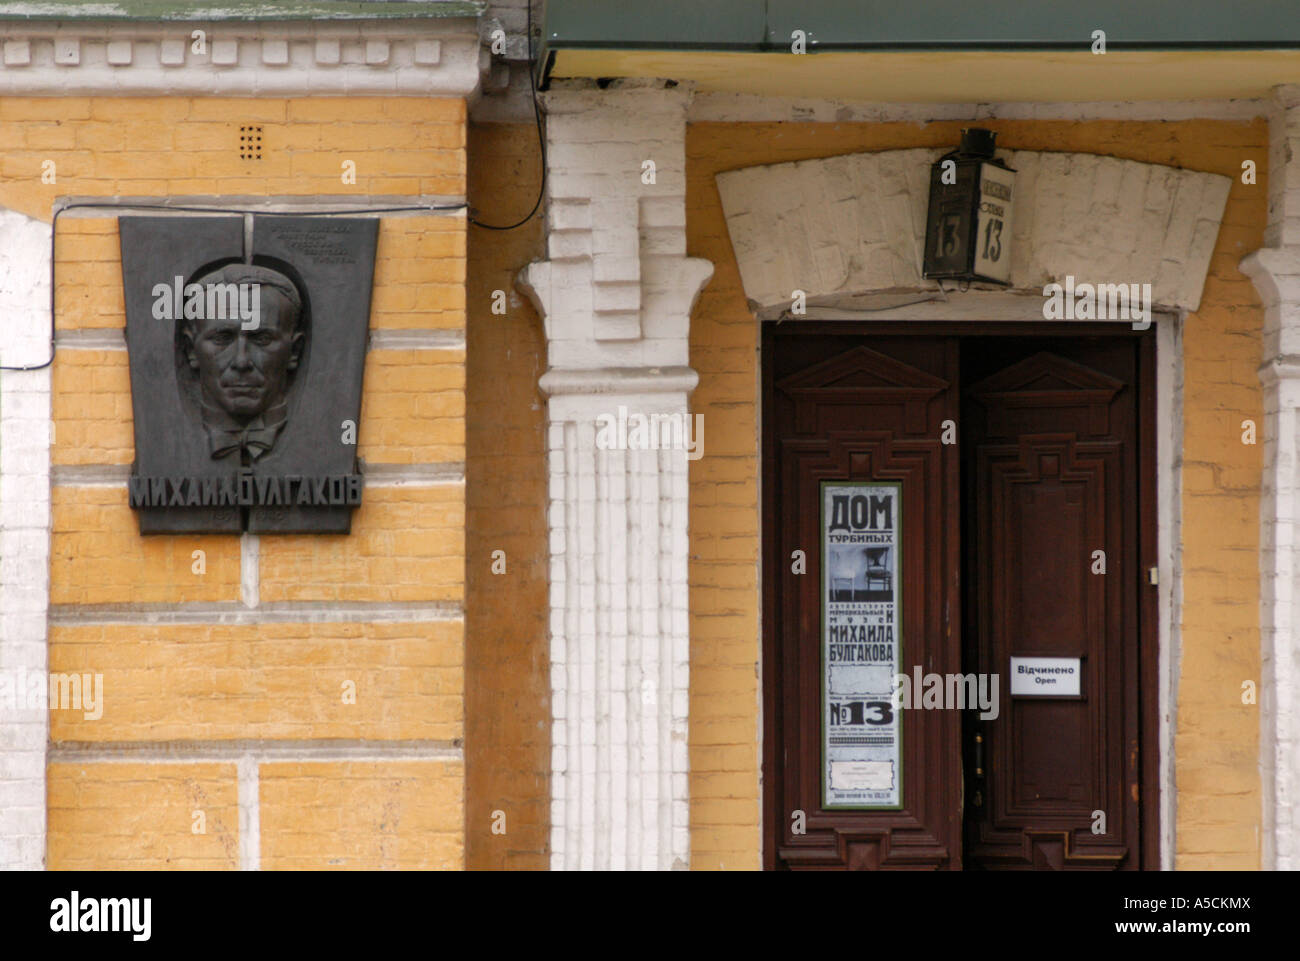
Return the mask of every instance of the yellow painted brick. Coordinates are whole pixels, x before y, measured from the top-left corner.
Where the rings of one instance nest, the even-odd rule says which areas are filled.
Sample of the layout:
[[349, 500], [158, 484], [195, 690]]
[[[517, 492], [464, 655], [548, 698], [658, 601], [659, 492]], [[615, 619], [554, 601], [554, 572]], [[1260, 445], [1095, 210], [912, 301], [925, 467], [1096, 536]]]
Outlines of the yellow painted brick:
[[148, 152], [170, 151], [175, 149], [174, 130], [170, 125], [154, 123], [147, 125], [134, 125], [124, 142], [122, 148], [129, 155], [143, 151]]
[[[126, 488], [57, 487], [52, 490], [51, 603], [58, 604], [144, 603], [237, 600], [240, 595], [240, 551], [237, 537], [225, 535], [160, 535], [141, 537], [134, 512], [128, 506]], [[193, 551], [205, 551], [206, 574], [193, 574]]]
[[0, 100], [0, 120], [11, 121], [48, 121], [55, 118], [62, 119], [83, 119], [90, 116], [91, 99], [84, 97], [55, 98], [43, 97], [19, 97], [7, 96]]
[[56, 315], [56, 325], [58, 329], [124, 328], [125, 322], [124, 301], [120, 282], [111, 287], [81, 283], [81, 267], [86, 265], [78, 265], [78, 269], [64, 269], [58, 272], [60, 279], [57, 287], [55, 303]]
[[463, 229], [428, 231], [411, 238], [403, 252], [407, 256], [417, 259], [455, 259], [463, 261], [466, 255], [466, 233]]
[[691, 710], [692, 726], [691, 743], [699, 745], [716, 744], [729, 744], [755, 742], [759, 739], [759, 722], [737, 699], [711, 699], [693, 687]]
[[[746, 865], [734, 864], [732, 869], [757, 869], [759, 860], [760, 840], [757, 824], [740, 826], [713, 824], [697, 826], [692, 819], [692, 837], [694, 849], [703, 852], [722, 850], [743, 851], [749, 852], [750, 863]], [[707, 862], [697, 864], [693, 855], [691, 868], [702, 868]]]
[[321, 98], [292, 99], [287, 102], [287, 121], [298, 123], [322, 123], [356, 121], [364, 121], [375, 116], [381, 109], [382, 98]]
[[[414, 194], [433, 187], [444, 193], [463, 193], [466, 164], [464, 143], [465, 105], [461, 98], [321, 98], [292, 101], [273, 98], [10, 98], [0, 106], [0, 124], [7, 125], [4, 141], [9, 146], [0, 163], [0, 201], [7, 207], [48, 221], [52, 201], [58, 194], [169, 193], [177, 195], [215, 193], [220, 181], [228, 192], [337, 193], [340, 189], [337, 160], [339, 134], [331, 132], [331, 122], [342, 120], [373, 135], [351, 138], [374, 173], [362, 176], [357, 192]], [[230, 131], [247, 122], [260, 123], [268, 133], [263, 161], [250, 164], [238, 160], [235, 140], [209, 136], [225, 125]], [[320, 177], [296, 177], [291, 156], [309, 145], [322, 165]], [[40, 184], [41, 163], [48, 158], [57, 162], [58, 185]], [[391, 153], [393, 163], [382, 162]]]
[[421, 394], [426, 392], [451, 390], [463, 392], [466, 384], [465, 355], [463, 351], [374, 351], [371, 356], [372, 366], [367, 372], [366, 387], [368, 398], [378, 403], [383, 399], [404, 393]]
[[210, 195], [216, 193], [216, 180], [208, 177], [188, 177], [168, 179], [168, 193], [175, 196], [194, 195]]
[[75, 126], [76, 144], [79, 148], [95, 151], [119, 151], [125, 149], [128, 136], [131, 131], [130, 127], [121, 123], [104, 121], [80, 123]]
[[[176, 125], [173, 135], [175, 149], [198, 153], [209, 152], [227, 153], [231, 151], [237, 152], [240, 141], [242, 121], [233, 121], [227, 122], [201, 122], [187, 121]], [[315, 128], [308, 128], [306, 132], [315, 133]]]
[[361, 456], [373, 462], [407, 464], [464, 462], [464, 418], [456, 417], [432, 421], [426, 418], [416, 419], [396, 419], [371, 426], [359, 445]]
[[51, 457], [54, 464], [129, 464], [134, 456], [133, 421], [130, 410], [130, 386], [126, 351], [91, 351], [59, 349], [52, 371], [52, 412], [56, 432]]
[[[71, 269], [73, 264], [109, 263], [117, 266], [120, 250], [119, 241], [115, 220], [109, 220], [112, 230], [103, 230], [101, 221], [105, 218], [89, 218], [65, 217], [60, 220], [58, 234], [56, 238], [56, 264], [61, 267], [66, 265]], [[87, 229], [86, 225], [92, 225], [95, 229]]]
[[407, 197], [420, 194], [421, 184], [419, 177], [406, 177], [387, 176], [367, 179], [368, 189], [377, 194], [399, 195]]
[[409, 257], [398, 258], [390, 256], [376, 263], [375, 284], [412, 284], [463, 283], [465, 274], [465, 262], [463, 258], [447, 257], [428, 259]]
[[299, 600], [350, 601], [462, 601], [464, 581], [464, 489], [459, 484], [425, 487], [373, 487], [365, 489], [362, 504], [354, 514], [351, 535], [330, 537], [289, 535], [262, 539], [260, 561], [261, 599], [266, 602]]
[[[260, 125], [265, 157], [283, 152], [299, 152], [310, 153], [324, 151], [332, 153], [337, 157], [340, 143], [335, 134], [335, 125], [277, 123]], [[411, 137], [416, 136], [413, 131], [406, 130], [407, 135]]]
[[151, 153], [104, 152], [95, 154], [92, 169], [95, 177], [115, 180], [130, 181], [144, 179], [163, 179], [192, 176], [198, 173], [196, 160], [200, 155], [169, 150]]
[[98, 260], [69, 266], [58, 265], [56, 275], [59, 279], [56, 300], [57, 327], [65, 328], [121, 326], [125, 312], [120, 263], [111, 261]]
[[405, 762], [351, 763], [263, 764], [259, 774], [261, 865], [266, 870], [319, 869], [371, 870], [380, 869], [421, 869], [460, 870], [464, 865], [464, 764], [458, 761]]
[[59, 152], [57, 157], [50, 157], [51, 151], [18, 150], [10, 149], [0, 159], [0, 176], [21, 180], [34, 179], [37, 184], [44, 169], [43, 165], [46, 160], [53, 159], [57, 161], [68, 154], [67, 150]]
[[331, 178], [335, 187], [340, 186], [341, 161], [345, 159], [355, 162], [358, 182], [363, 178], [446, 176], [460, 171], [459, 152], [451, 150], [427, 151], [385, 151], [361, 149], [324, 149], [319, 152], [298, 151], [288, 155], [291, 175], [295, 177], [312, 177]]
[[[464, 285], [448, 283], [413, 283], [380, 286], [377, 282], [372, 305], [372, 321], [374, 326], [390, 328], [464, 327], [465, 291]], [[445, 324], [434, 324], [431, 319], [436, 316], [443, 316], [449, 321]]]
[[[238, 814], [236, 768], [227, 764], [58, 763], [47, 766], [48, 818], [48, 867], [52, 870], [226, 870], [238, 868]], [[202, 812], [204, 833], [194, 833], [195, 812]]]
[[[716, 825], [726, 827], [748, 826], [752, 825], [756, 827], [759, 823], [759, 806], [753, 798], [729, 798], [701, 797], [693, 807], [691, 814], [691, 823], [703, 826]], [[746, 793], [753, 793], [752, 785]]]
[[[737, 761], [749, 770], [741, 771], [724, 771], [693, 776], [690, 780], [690, 797], [695, 798], [738, 798], [747, 799], [746, 804], [752, 804], [752, 797], [755, 788], [752, 772], [756, 759], [754, 750], [747, 751], [739, 745], [727, 749], [736, 755]], [[696, 756], [701, 756], [697, 749]]]
[[424, 124], [445, 124], [460, 127], [467, 122], [467, 102], [462, 98], [431, 97], [418, 99], [404, 98], [383, 98], [378, 105], [383, 115], [394, 120], [414, 121]]
[[131, 179], [111, 182], [112, 186], [110, 192], [119, 196], [126, 196], [133, 195], [149, 197], [164, 197], [168, 195], [168, 181], [164, 179]]
[[69, 149], [78, 145], [74, 126], [57, 123], [49, 124], [27, 124], [24, 129], [24, 145], [30, 150], [58, 150]]
[[232, 144], [227, 150], [207, 150], [186, 155], [190, 162], [188, 168], [171, 173], [171, 177], [192, 177], [221, 179], [255, 179], [273, 175], [284, 175], [289, 170], [289, 160], [285, 155], [274, 156], [264, 152], [262, 160], [248, 160], [241, 158], [236, 144]]
[[147, 126], [176, 123], [184, 120], [191, 108], [191, 100], [180, 97], [97, 97], [91, 99], [90, 116], [92, 120]]
[[282, 99], [260, 98], [234, 98], [200, 97], [190, 100], [185, 118], [186, 124], [197, 122], [218, 122], [225, 121], [235, 124], [282, 122], [286, 119], [288, 101]]
[[118, 225], [115, 217], [107, 216], [71, 216], [66, 219], [60, 219], [60, 231], [73, 236], [88, 236], [92, 235], [118, 237]]
[[[103, 674], [103, 716], [89, 720], [84, 710], [51, 710], [51, 739], [57, 741], [131, 741], [262, 738], [423, 739], [451, 741], [463, 737], [463, 628], [458, 621], [401, 623], [114, 625], [55, 625], [50, 632], [51, 672]], [[347, 681], [355, 688], [355, 704], [343, 700]]]
[[419, 181], [419, 193], [433, 195], [463, 195], [465, 188], [464, 154], [460, 154], [457, 158], [457, 172], [453, 175], [448, 175], [432, 177], [422, 177]]
[[419, 149], [441, 146], [460, 146], [456, 144], [440, 144], [438, 138], [421, 126], [413, 124], [401, 124], [389, 125], [366, 122], [342, 120], [328, 124], [311, 126], [321, 132], [320, 147], [336, 152], [340, 156], [350, 156], [353, 149], [363, 147], [369, 150], [384, 150]]
[[218, 194], [228, 194], [242, 192], [259, 195], [268, 193], [266, 178], [252, 175], [260, 173], [259, 171], [250, 171], [243, 175], [221, 178], [216, 181], [215, 189]]
[[461, 462], [464, 458], [463, 352], [448, 350], [414, 351], [376, 350], [367, 354], [361, 424], [358, 438], [360, 455], [367, 460], [392, 463]]

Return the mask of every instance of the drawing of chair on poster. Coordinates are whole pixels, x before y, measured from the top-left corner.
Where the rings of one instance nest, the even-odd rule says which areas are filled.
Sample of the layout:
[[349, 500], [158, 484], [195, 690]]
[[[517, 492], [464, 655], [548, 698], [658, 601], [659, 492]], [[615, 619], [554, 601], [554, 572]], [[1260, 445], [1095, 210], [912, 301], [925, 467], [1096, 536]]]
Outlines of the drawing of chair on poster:
[[863, 599], [874, 601], [892, 601], [892, 571], [890, 563], [890, 547], [873, 547], [864, 549], [866, 564], [864, 576], [866, 592], [869, 596]]
[[829, 584], [828, 600], [832, 603], [849, 603], [855, 599], [855, 587], [860, 567], [856, 556], [859, 549], [840, 545], [830, 547], [829, 566]]

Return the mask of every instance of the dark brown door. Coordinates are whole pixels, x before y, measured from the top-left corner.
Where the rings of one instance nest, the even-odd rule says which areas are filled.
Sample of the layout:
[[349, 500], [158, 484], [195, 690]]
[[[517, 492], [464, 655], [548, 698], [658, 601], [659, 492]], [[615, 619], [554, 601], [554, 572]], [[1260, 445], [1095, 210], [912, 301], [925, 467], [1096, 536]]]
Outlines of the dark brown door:
[[[1151, 412], [1152, 336], [1075, 326], [1057, 337], [1058, 327], [1017, 325], [928, 325], [923, 337], [895, 325], [821, 324], [767, 326], [764, 333], [764, 512], [765, 863], [769, 868], [892, 869], [1116, 869], [1153, 864], [1156, 838], [1154, 745], [1154, 587], [1147, 586], [1146, 566], [1155, 563], [1154, 504], [1143, 480], [1153, 473]], [[841, 707], [825, 691], [823, 550], [825, 484], [900, 484], [898, 671], [942, 676], [998, 675], [998, 715], [981, 720], [976, 709], [900, 710], [899, 802], [896, 807], [847, 810], [828, 803], [824, 763], [826, 712]], [[1078, 664], [1078, 696], [1011, 696], [1012, 657], [1018, 665]]]
[[[1002, 675], [999, 716], [985, 721], [966, 711], [968, 755], [966, 868], [1136, 869], [1140, 864], [1139, 599], [1143, 591], [1138, 510], [1138, 339], [1110, 337], [1069, 339], [974, 338], [963, 341], [963, 441], [965, 526], [966, 663], [971, 670]], [[1015, 680], [1031, 691], [1067, 685], [1078, 694], [1014, 694]]]
[[[960, 530], [957, 524], [960, 463], [955, 446], [941, 443], [942, 423], [959, 417], [958, 342], [941, 336], [867, 340], [859, 336], [778, 337], [769, 350], [772, 390], [768, 392], [766, 514], [769, 520], [765, 600], [769, 628], [765, 633], [768, 692], [766, 788], [766, 822], [776, 830], [768, 847], [769, 865], [800, 868], [937, 868], [961, 866], [961, 718], [954, 712], [902, 712], [901, 753], [896, 773], [901, 783], [901, 803], [896, 810], [854, 811], [823, 806], [822, 516], [821, 485], [830, 481], [901, 483], [901, 565], [897, 575], [901, 604], [900, 658], [942, 672], [960, 668]], [[806, 559], [806, 571], [796, 574], [797, 551]]]

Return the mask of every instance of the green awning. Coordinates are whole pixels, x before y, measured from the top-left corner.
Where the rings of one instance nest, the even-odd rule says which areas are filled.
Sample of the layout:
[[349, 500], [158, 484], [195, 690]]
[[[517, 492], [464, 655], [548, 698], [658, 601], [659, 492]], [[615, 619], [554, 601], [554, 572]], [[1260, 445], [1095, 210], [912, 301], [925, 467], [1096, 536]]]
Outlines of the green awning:
[[613, 0], [546, 0], [544, 40], [547, 49], [688, 49], [789, 52], [793, 31], [803, 31], [809, 53], [819, 50], [984, 49], [1073, 49], [1089, 47], [1094, 30], [1104, 30], [1109, 49], [1193, 49], [1300, 47], [1300, 4], [1295, 0], [1093, 0], [1071, 4], [1058, 0], [905, 0], [655, 0], [646, 4]]

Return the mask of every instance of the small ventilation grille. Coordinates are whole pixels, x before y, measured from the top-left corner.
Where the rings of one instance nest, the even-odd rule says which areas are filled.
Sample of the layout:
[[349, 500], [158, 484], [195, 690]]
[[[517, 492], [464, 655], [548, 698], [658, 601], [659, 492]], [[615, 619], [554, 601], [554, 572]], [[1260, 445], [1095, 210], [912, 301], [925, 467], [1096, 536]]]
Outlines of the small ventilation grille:
[[240, 130], [240, 160], [262, 160], [262, 125], [241, 125]]

